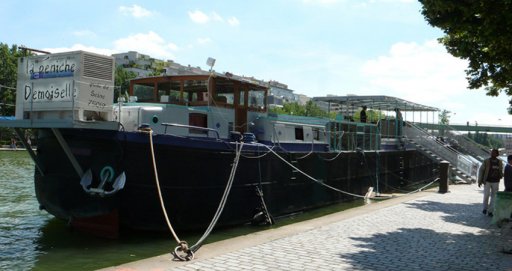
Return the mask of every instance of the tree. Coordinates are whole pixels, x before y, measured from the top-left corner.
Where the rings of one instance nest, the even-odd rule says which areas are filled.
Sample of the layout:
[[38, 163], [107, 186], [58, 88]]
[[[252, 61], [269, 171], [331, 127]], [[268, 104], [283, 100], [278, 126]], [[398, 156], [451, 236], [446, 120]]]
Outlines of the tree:
[[308, 101], [305, 105], [301, 105], [296, 102], [290, 103], [285, 103], [282, 108], [275, 108], [270, 111], [279, 114], [284, 114], [301, 116], [318, 117], [332, 117], [333, 115], [326, 112], [321, 109], [317, 104], [312, 101]]
[[305, 116], [318, 117], [326, 117], [328, 116], [327, 112], [326, 112], [319, 107], [316, 103], [310, 100], [306, 103], [305, 108]]
[[478, 131], [475, 133], [468, 133], [468, 137], [480, 144], [489, 148], [500, 148], [504, 146], [504, 144], [502, 140], [498, 138], [497, 138], [493, 135], [485, 132], [483, 133], [479, 133]]
[[155, 66], [149, 68], [153, 70], [148, 76], [159, 76], [165, 73], [165, 62], [161, 61], [156, 61], [156, 59], [153, 65]]
[[26, 56], [29, 54], [24, 50], [19, 50], [18, 45], [13, 45], [9, 48], [8, 44], [0, 43], [0, 116], [10, 116], [14, 115], [15, 110], [14, 106], [16, 97], [17, 67], [17, 61], [18, 57], [22, 56]]
[[[20, 50], [17, 45], [13, 45], [10, 47], [6, 44], [0, 42], [0, 116], [13, 116], [15, 112], [16, 93], [17, 71], [17, 62], [19, 57], [31, 55], [25, 50]], [[9, 139], [15, 135], [15, 134], [12, 128], [0, 128], [0, 145], [9, 143]], [[32, 131], [27, 130], [31, 135]]]
[[129, 83], [130, 79], [136, 78], [137, 76], [134, 72], [130, 71], [126, 71], [122, 66], [117, 66], [115, 72], [115, 86], [114, 97], [114, 101], [117, 101], [117, 99], [120, 95], [122, 96], [126, 96], [128, 92], [129, 88]]
[[512, 93], [512, 38], [512, 1], [466, 0], [419, 0], [422, 5], [422, 13], [429, 24], [444, 30], [445, 36], [439, 39], [449, 53], [456, 57], [469, 60], [469, 64], [466, 72], [470, 90], [484, 87], [488, 96], [497, 96], [502, 91], [511, 97]]
[[439, 134], [440, 136], [444, 136], [445, 134], [445, 126], [448, 126], [449, 124], [450, 115], [449, 115], [451, 112], [447, 110], [440, 111], [442, 112], [438, 114], [438, 123], [440, 127], [439, 130]]
[[450, 117], [450, 115], [449, 115], [451, 112], [447, 110], [440, 111], [442, 112], [438, 114], [438, 119], [439, 119], [438, 123], [444, 125], [449, 125]]
[[[379, 110], [374, 110], [368, 109], [366, 113], [367, 115], [367, 122], [376, 122], [380, 119], [386, 118], [385, 117], [385, 115]], [[359, 122], [360, 120], [360, 113], [362, 109], [354, 113], [353, 118], [354, 120]]]
[[285, 103], [282, 108], [277, 108], [273, 109], [274, 112], [278, 114], [285, 114], [294, 115], [305, 116], [305, 110], [304, 106], [299, 105], [297, 102], [292, 102], [294, 103]]

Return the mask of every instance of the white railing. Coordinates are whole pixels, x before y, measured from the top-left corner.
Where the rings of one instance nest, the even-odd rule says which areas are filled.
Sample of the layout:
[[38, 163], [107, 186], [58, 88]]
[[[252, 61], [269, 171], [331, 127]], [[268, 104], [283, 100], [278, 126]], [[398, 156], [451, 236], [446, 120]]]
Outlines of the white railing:
[[447, 125], [448, 128], [447, 133], [446, 131], [445, 136], [451, 139], [456, 141], [459, 146], [464, 149], [474, 157], [481, 161], [482, 161], [489, 156], [489, 151], [485, 147], [478, 143], [461, 133], [454, 130], [448, 126]]
[[411, 123], [407, 123], [404, 127], [404, 135], [408, 138], [412, 140], [434, 154], [447, 161], [451, 163], [453, 167], [457, 168], [460, 171], [469, 176], [476, 178], [472, 169], [475, 167], [475, 162], [467, 158], [466, 159], [466, 155], [461, 153], [452, 147], [448, 144], [440, 140], [435, 136], [423, 129]]

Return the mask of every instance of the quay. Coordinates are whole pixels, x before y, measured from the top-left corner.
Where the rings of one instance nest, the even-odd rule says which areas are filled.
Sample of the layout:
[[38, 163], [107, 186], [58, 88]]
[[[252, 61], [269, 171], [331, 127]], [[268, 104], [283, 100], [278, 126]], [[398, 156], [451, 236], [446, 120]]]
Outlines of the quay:
[[469, 185], [451, 185], [448, 193], [441, 194], [435, 189], [393, 198], [310, 220], [205, 245], [198, 251], [194, 260], [187, 262], [176, 261], [168, 254], [104, 269], [101, 271], [172, 270], [344, 270], [467, 270], [512, 270], [512, 236], [511, 223], [505, 223], [498, 227], [491, 218], [482, 214], [482, 190], [475, 184]]

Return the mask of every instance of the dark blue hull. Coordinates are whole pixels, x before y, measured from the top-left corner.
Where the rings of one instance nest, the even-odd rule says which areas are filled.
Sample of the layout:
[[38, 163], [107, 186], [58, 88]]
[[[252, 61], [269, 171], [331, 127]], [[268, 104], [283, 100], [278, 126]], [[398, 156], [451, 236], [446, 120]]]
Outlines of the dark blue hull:
[[[107, 214], [115, 211], [119, 216], [119, 222], [122, 227], [153, 230], [167, 229], [158, 197], [148, 135], [144, 133], [71, 129], [61, 131], [72, 152], [83, 170], [91, 169], [94, 177], [94, 185], [98, 183], [100, 171], [107, 166], [113, 168], [115, 177], [125, 171], [126, 183], [124, 188], [113, 195], [102, 197], [89, 195], [81, 187], [79, 177], [50, 130], [40, 130], [37, 156], [43, 168], [44, 177], [36, 170], [35, 179], [36, 195], [42, 207], [57, 217], [70, 220]], [[193, 139], [166, 135], [155, 135], [153, 139], [159, 180], [168, 214], [173, 226], [179, 229], [204, 229], [210, 222], [218, 206], [227, 183], [235, 156], [235, 143], [202, 138]], [[244, 144], [233, 185], [218, 225], [232, 225], [250, 222], [253, 217], [262, 208], [262, 197], [271, 216], [278, 216], [354, 199], [354, 197], [331, 190], [311, 180], [284, 162], [260, 144]], [[409, 183], [432, 179], [435, 166], [431, 160], [414, 150], [398, 150], [336, 153], [328, 151], [326, 146], [320, 145], [311, 153], [311, 145], [274, 146], [273, 150], [291, 164], [318, 180], [338, 189], [363, 196], [370, 186], [378, 187], [382, 193], [393, 187], [403, 187]], [[257, 189], [263, 191], [263, 197], [258, 196]]]

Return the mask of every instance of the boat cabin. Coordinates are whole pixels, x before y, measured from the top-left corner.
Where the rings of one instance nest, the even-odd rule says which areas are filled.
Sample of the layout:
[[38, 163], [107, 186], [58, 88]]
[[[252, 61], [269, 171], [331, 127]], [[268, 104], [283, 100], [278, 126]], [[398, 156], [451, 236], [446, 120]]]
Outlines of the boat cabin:
[[[242, 133], [247, 133], [249, 124], [257, 117], [267, 112], [267, 96], [268, 90], [267, 86], [241, 78], [235, 78], [218, 74], [212, 75], [207, 74], [203, 75], [181, 75], [150, 77], [131, 80], [129, 92], [129, 103], [125, 104], [121, 110], [130, 110], [130, 106], [139, 106], [135, 110], [142, 110], [142, 115], [151, 115], [149, 120], [146, 116], [137, 115], [155, 125], [154, 129], [161, 130], [168, 127], [156, 127], [161, 125], [160, 120], [166, 123], [173, 123], [218, 130], [221, 137], [227, 137], [232, 130]], [[189, 123], [183, 123], [186, 118]], [[196, 130], [197, 134], [204, 133]]]
[[302, 150], [307, 151], [314, 149], [351, 150], [358, 148], [369, 150], [380, 149], [380, 134], [377, 124], [361, 123], [341, 119], [331, 120], [326, 118], [280, 115], [267, 112], [268, 86], [239, 77], [219, 75], [199, 74], [150, 77], [130, 80], [129, 102], [114, 110], [126, 130], [136, 131], [141, 124], [150, 126], [156, 133], [195, 137], [216, 137], [220, 139], [232, 139], [233, 135], [249, 133], [256, 141], [272, 145], [277, 144], [286, 149]]

